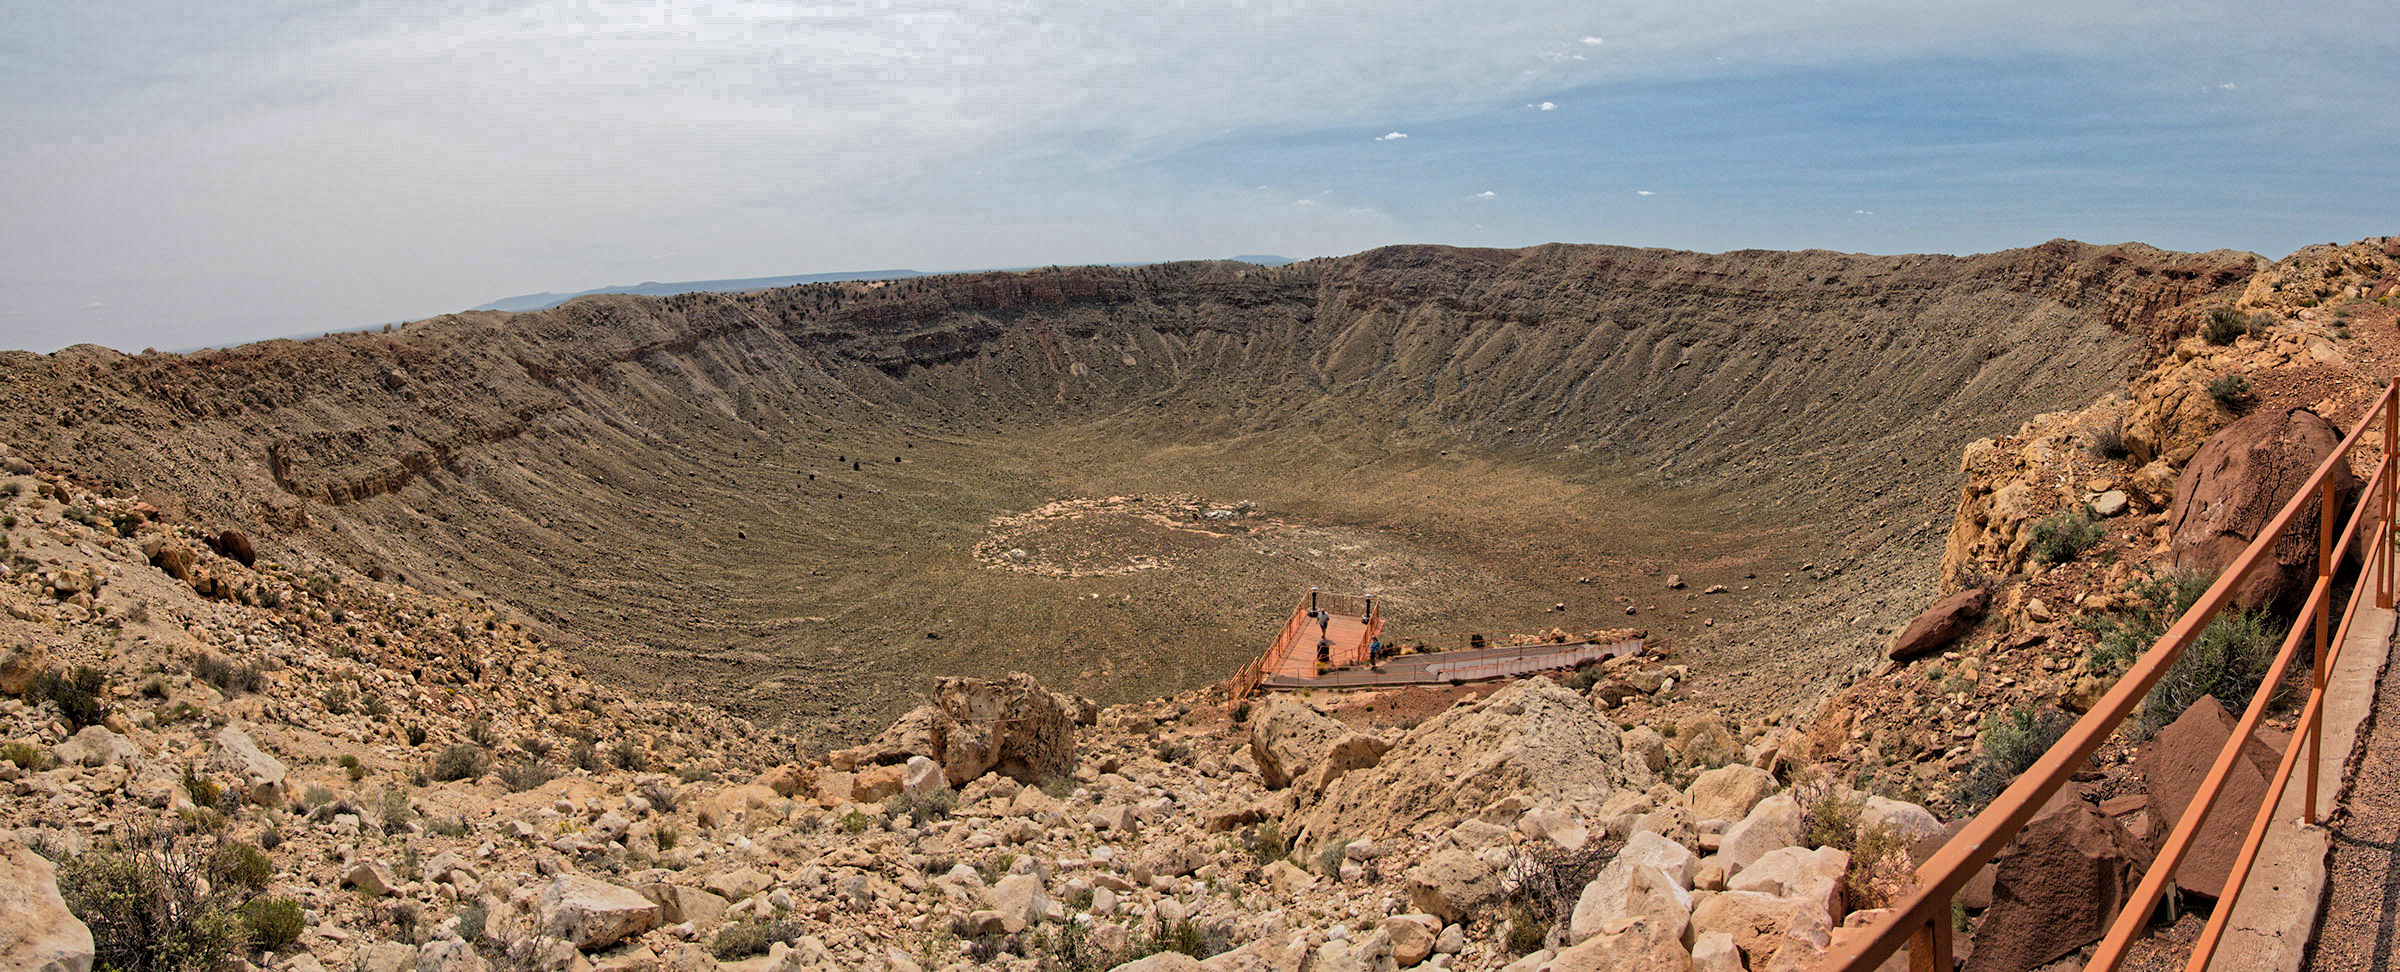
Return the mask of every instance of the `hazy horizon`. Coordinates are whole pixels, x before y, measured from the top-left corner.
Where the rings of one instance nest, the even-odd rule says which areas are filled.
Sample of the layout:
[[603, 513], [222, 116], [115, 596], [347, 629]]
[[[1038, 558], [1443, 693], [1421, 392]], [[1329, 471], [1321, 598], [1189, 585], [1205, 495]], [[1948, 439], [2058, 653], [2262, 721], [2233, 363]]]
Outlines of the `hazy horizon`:
[[2366, 95], [2400, 79], [2358, 4], [2314, 2], [2278, 16], [2324, 31], [2260, 31], [2258, 9], [2221, 2], [2129, 9], [2061, 2], [1918, 5], [1852, 0], [1803, 7], [1743, 0], [1674, 5], [1224, 3], [1114, 9], [1036, 2], [654, 4], [536, 0], [421, 5], [398, 17], [354, 0], [287, 0], [223, 9], [140, 1], [30, 8], [0, 46], [10, 143], [0, 150], [0, 347], [198, 347], [420, 319], [513, 295], [655, 281], [1215, 258], [1250, 253], [1329, 257], [1409, 241], [1512, 248], [1552, 241], [1680, 248], [1971, 254], [2071, 239], [2282, 256], [2301, 246], [2387, 234], [2400, 196], [2380, 169], [2400, 148], [2400, 108]]

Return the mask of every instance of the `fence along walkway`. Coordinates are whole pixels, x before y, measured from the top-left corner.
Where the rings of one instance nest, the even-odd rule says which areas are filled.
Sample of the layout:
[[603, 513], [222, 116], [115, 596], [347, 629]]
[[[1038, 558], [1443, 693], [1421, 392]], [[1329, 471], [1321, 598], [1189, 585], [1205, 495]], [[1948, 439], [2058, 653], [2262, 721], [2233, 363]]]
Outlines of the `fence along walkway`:
[[[1890, 917], [1829, 949], [1818, 965], [1828, 972], [1868, 972], [1905, 947], [1911, 972], [1950, 972], [1954, 965], [1950, 901], [1984, 865], [1993, 859], [2124, 721], [2216, 614], [2228, 604], [2240, 579], [2272, 557], [2272, 548], [2315, 501], [2319, 509], [2318, 574], [2307, 600], [2261, 685], [2198, 791], [2085, 967], [2086, 972], [2112, 972], [2122, 963], [2134, 939], [2145, 930], [2177, 867], [2215, 804], [2234, 765], [2303, 642], [2313, 640], [2312, 688], [2295, 733], [2259, 807], [2225, 807], [2222, 811], [2249, 815], [2252, 825], [2226, 887], [2186, 966], [2187, 972], [2206, 970], [2240, 901], [2279, 801], [2296, 773], [2303, 777], [2300, 823], [2321, 823], [2319, 794], [2328, 675], [2363, 603], [2393, 607], [2393, 457], [2400, 440], [2400, 382], [2393, 382], [2288, 502], [2199, 599], [2052, 748], [1917, 870], [1918, 888], [1893, 906]], [[2382, 449], [2366, 487], [2346, 517], [2333, 507], [2330, 473], [2356, 450], [2371, 428], [2381, 425]], [[2362, 524], [2370, 527], [2366, 563], [2337, 631], [2333, 629], [2333, 570], [2360, 536]]]

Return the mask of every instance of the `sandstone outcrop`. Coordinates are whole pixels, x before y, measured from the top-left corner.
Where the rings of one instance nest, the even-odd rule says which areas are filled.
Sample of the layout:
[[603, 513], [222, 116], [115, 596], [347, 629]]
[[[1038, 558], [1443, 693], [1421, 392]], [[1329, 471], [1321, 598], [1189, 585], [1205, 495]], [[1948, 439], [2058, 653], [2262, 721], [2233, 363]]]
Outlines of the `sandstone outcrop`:
[[2069, 788], [2057, 794], [1995, 859], [1996, 875], [1993, 901], [1976, 930], [1966, 972], [2026, 972], [2097, 940], [2129, 896], [2152, 855], [2148, 847], [2081, 800]]
[[40, 972], [91, 972], [95, 956], [94, 941], [89, 929], [68, 910], [55, 882], [55, 870], [51, 862], [36, 854], [14, 835], [0, 831], [0, 968]]
[[[931, 704], [910, 711], [889, 729], [866, 744], [834, 753], [831, 764], [838, 770], [905, 765], [911, 757], [922, 756], [941, 764], [950, 786], [960, 786], [993, 771], [1025, 783], [1070, 776], [1075, 768], [1075, 712], [1026, 673], [1013, 673], [1003, 680], [944, 678], [937, 683]], [[903, 778], [895, 773], [888, 792], [897, 792]]]
[[1981, 587], [1971, 587], [1956, 592], [1938, 601], [1906, 626], [1895, 638], [1886, 655], [1893, 660], [1907, 660], [1937, 651], [1972, 629], [1988, 608], [1990, 600], [1989, 590]]
[[1603, 801], [1619, 782], [1620, 728], [1578, 695], [1548, 679], [1521, 680], [1474, 703], [1454, 707], [1408, 732], [1371, 768], [1349, 771], [1328, 786], [1319, 800], [1292, 815], [1285, 832], [1309, 847], [1327, 840], [1386, 836], [1416, 829], [1439, 828], [1476, 815], [1514, 795], [1529, 805]]
[[[2187, 465], [2177, 483], [2169, 523], [2173, 564], [2212, 575], [2224, 569], [2258, 534], [2339, 443], [2342, 433], [2322, 418], [2302, 408], [2262, 412], [2241, 419], [2212, 436]], [[2236, 589], [2235, 602], [2247, 606], [2276, 605], [2304, 594], [2316, 569], [2319, 496], [2310, 496], [2300, 516], [2274, 546], [2272, 560], [2252, 571]], [[2337, 510], [2345, 507], [2359, 485], [2347, 465], [2337, 466], [2328, 481]]]
[[[2229, 738], [2236, 721], [2212, 696], [2202, 696], [2174, 722], [2154, 735], [2135, 765], [2148, 786], [2149, 810], [2159, 823], [2158, 834], [2175, 827]], [[2210, 813], [2174, 873], [2177, 888], [2219, 898], [2252, 822], [2252, 813], [2264, 797], [2282, 755], [2254, 736], [2246, 741], [2219, 795], [2214, 813]]]

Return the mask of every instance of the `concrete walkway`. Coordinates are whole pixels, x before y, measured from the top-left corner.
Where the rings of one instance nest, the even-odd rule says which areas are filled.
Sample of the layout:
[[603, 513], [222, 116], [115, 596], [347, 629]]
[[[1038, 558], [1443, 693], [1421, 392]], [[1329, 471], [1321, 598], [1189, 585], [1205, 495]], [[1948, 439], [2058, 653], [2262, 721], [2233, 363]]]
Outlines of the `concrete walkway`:
[[[2298, 972], [2307, 961], [2312, 969], [2381, 969], [2384, 964], [2323, 963], [2330, 954], [2354, 952], [2375, 922], [2337, 922], [2345, 896], [2370, 890], [2379, 905], [2385, 888], [2356, 889], [2347, 880], [2329, 882], [2328, 846], [2335, 846], [2334, 876], [2348, 872], [2339, 859], [2354, 842], [2348, 834], [2375, 816], [2382, 845], [2377, 875], [2390, 870], [2392, 829], [2400, 817], [2400, 749], [2400, 712], [2375, 717], [2380, 703], [2400, 709], [2400, 688], [2378, 694], [2395, 628], [2395, 612], [2369, 603], [2361, 606], [2329, 676], [2319, 775], [2319, 810], [2343, 806], [2328, 826], [2307, 826], [2302, 821], [2306, 776], [2296, 767], [2209, 970], [2213, 972]], [[2384, 761], [2394, 766], [2394, 793], [2368, 793], [2373, 773], [2349, 786], [2354, 755], [2370, 755], [2378, 747], [2393, 751]], [[2329, 883], [2335, 907], [2326, 908], [2325, 942], [2312, 952], [2321, 905], [2328, 900]], [[2389, 907], [2368, 913], [2384, 919], [2382, 953], [2370, 942], [2367, 950], [2379, 955], [2389, 951]], [[2372, 734], [2361, 754], [2360, 734]], [[2306, 746], [2305, 737], [2295, 736], [2291, 744]]]

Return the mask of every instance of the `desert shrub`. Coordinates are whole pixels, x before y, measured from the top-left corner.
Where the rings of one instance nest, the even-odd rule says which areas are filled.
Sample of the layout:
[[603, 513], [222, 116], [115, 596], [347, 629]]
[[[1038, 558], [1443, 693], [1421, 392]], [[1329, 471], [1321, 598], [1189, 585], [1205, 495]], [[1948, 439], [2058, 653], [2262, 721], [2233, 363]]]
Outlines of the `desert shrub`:
[[429, 771], [432, 778], [439, 781], [452, 781], [473, 779], [482, 776], [489, 768], [489, 757], [485, 749], [470, 743], [458, 743], [445, 748], [435, 759]]
[[472, 943], [483, 940], [489, 921], [488, 910], [482, 903], [476, 902], [461, 907], [455, 916], [459, 919], [457, 926], [458, 935], [462, 940]]
[[221, 842], [211, 854], [208, 864], [208, 873], [212, 881], [252, 890], [263, 889], [272, 878], [274, 870], [271, 860], [260, 848], [243, 841], [230, 839]]
[[2093, 433], [2087, 449], [2093, 457], [2108, 461], [2122, 461], [2131, 454], [2125, 440], [2123, 423], [2119, 420]]
[[56, 706], [72, 732], [100, 722], [109, 714], [105, 700], [108, 677], [102, 670], [87, 666], [76, 666], [65, 673], [46, 672], [37, 678], [30, 691], [34, 697], [47, 700]]
[[155, 829], [137, 831], [125, 841], [91, 853], [69, 857], [58, 868], [58, 887], [70, 910], [92, 931], [95, 967], [130, 972], [220, 972], [236, 967], [240, 947], [250, 938], [237, 905], [250, 889], [208, 880], [206, 864], [212, 851], [201, 838]]
[[365, 774], [365, 768], [363, 762], [354, 754], [345, 754], [338, 758], [337, 763], [351, 780], [356, 781], [362, 779]]
[[331, 715], [345, 715], [349, 713], [351, 705], [351, 695], [344, 687], [336, 686], [326, 690], [321, 696], [321, 701], [327, 713]]
[[862, 833], [873, 825], [874, 820], [861, 811], [853, 810], [844, 814], [840, 819], [839, 824], [840, 830], [844, 833], [853, 834]]
[[1187, 743], [1175, 740], [1161, 739], [1153, 744], [1153, 755], [1162, 762], [1172, 764], [1180, 764], [1190, 756], [1191, 748]]
[[2252, 387], [2247, 377], [2239, 374], [2229, 374], [2211, 380], [2204, 386], [2215, 401], [2229, 409], [2238, 411], [2246, 407], [2252, 399]]
[[553, 744], [548, 740], [538, 736], [528, 736], [521, 738], [518, 744], [521, 749], [529, 755], [537, 759], [546, 757], [553, 750]]
[[2060, 511], [2035, 523], [2028, 551], [2035, 563], [2047, 565], [2077, 560], [2105, 538], [2105, 530], [2101, 524], [2078, 508]]
[[1524, 903], [1511, 901], [1505, 922], [1506, 932], [1503, 938], [1504, 947], [1509, 955], [1529, 955], [1543, 947], [1550, 927], [1554, 922], [1538, 919]]
[[1284, 858], [1288, 852], [1288, 846], [1280, 832], [1279, 824], [1268, 820], [1249, 831], [1246, 842], [1248, 850], [1257, 863], [1263, 866]]
[[1550, 927], [1571, 917], [1580, 893], [1622, 847], [1622, 840], [1607, 840], [1596, 837], [1577, 850], [1568, 850], [1548, 841], [1529, 841], [1512, 855], [1501, 876], [1500, 889], [1507, 898], [1512, 927], [1512, 949], [1517, 935], [1530, 934], [1533, 948], [1537, 948]]
[[2212, 696], [2236, 713], [2248, 706], [2264, 679], [2289, 625], [2265, 611], [2246, 611], [2228, 607], [2218, 613], [2168, 669], [2145, 699], [2137, 721], [2145, 735], [2169, 724], [2202, 696]]
[[513, 792], [521, 792], [538, 787], [556, 778], [557, 772], [545, 763], [529, 759], [511, 762], [500, 769], [498, 774], [503, 783]]
[[611, 755], [612, 761], [620, 768], [632, 771], [644, 771], [647, 767], [647, 759], [641, 747], [630, 739], [621, 740], [613, 747]]
[[302, 802], [304, 806], [311, 810], [329, 803], [333, 800], [333, 793], [321, 784], [311, 783], [305, 789], [302, 796]]
[[587, 772], [601, 772], [607, 767], [594, 745], [588, 742], [578, 742], [570, 752], [570, 759], [576, 767]]
[[196, 806], [205, 808], [218, 806], [222, 800], [223, 790], [219, 785], [198, 773], [195, 766], [187, 763], [182, 772], [181, 785], [190, 799]]
[[2201, 335], [2208, 344], [2221, 346], [2231, 344], [2242, 336], [2251, 333], [2250, 319], [2234, 308], [2229, 306], [2211, 309], [2201, 329]]
[[676, 775], [682, 781], [686, 783], [712, 782], [718, 779], [718, 772], [709, 765], [704, 763], [688, 763], [678, 768]]
[[22, 769], [32, 771], [41, 771], [51, 768], [55, 760], [47, 751], [31, 743], [20, 741], [13, 741], [0, 745], [0, 761], [10, 762]]
[[240, 911], [247, 941], [254, 948], [279, 952], [285, 951], [296, 942], [304, 926], [304, 915], [300, 901], [287, 897], [256, 898], [242, 905]]
[[1340, 865], [1345, 859], [1348, 840], [1334, 839], [1320, 847], [1315, 859], [1319, 873], [1330, 877], [1338, 877]]
[[428, 732], [422, 725], [412, 724], [404, 727], [403, 733], [406, 740], [411, 747], [423, 746], [428, 738]]
[[359, 704], [359, 711], [363, 714], [380, 720], [388, 716], [393, 712], [390, 704], [377, 692], [362, 692]]
[[1956, 798], [1962, 804], [1976, 806], [1987, 804], [2053, 745], [2072, 724], [2072, 719], [2056, 708], [2021, 706], [1987, 717], [1981, 728], [1982, 742], [1965, 779], [1959, 785]]
[[430, 818], [427, 823], [427, 830], [435, 835], [447, 837], [463, 837], [469, 832], [469, 826], [462, 816]]
[[805, 930], [795, 921], [786, 918], [769, 921], [757, 919], [746, 919], [721, 928], [710, 944], [710, 953], [720, 961], [731, 961], [768, 953], [775, 942], [789, 942], [801, 936]]
[[1184, 918], [1161, 926], [1150, 939], [1148, 950], [1151, 955], [1173, 951], [1196, 958], [1207, 958], [1215, 953], [1202, 926], [1191, 918]]
[[193, 669], [193, 674], [229, 695], [257, 691], [264, 686], [264, 671], [257, 666], [248, 664], [238, 664], [209, 653], [203, 653], [195, 663]]
[[498, 745], [498, 739], [495, 732], [488, 723], [478, 721], [470, 724], [467, 730], [467, 740], [480, 748], [488, 750], [494, 748]]
[[903, 793], [885, 802], [884, 816], [888, 821], [904, 815], [909, 816], [920, 826], [930, 822], [946, 818], [956, 809], [957, 799], [954, 793], [945, 789], [928, 796], [920, 798]]
[[2209, 577], [2198, 572], [2178, 570], [2146, 576], [2129, 586], [2130, 603], [2120, 610], [2088, 616], [2077, 623], [2099, 637], [2086, 654], [2086, 667], [2100, 676], [2120, 674], [2133, 660], [2148, 650], [2176, 619], [2191, 607], [2212, 583]]
[[1066, 799], [1072, 795], [1076, 788], [1074, 780], [1066, 776], [1050, 776], [1040, 781], [1039, 788], [1044, 794], [1054, 799]]
[[386, 830], [396, 832], [404, 829], [414, 816], [407, 793], [397, 788], [383, 790], [378, 801], [379, 816]]
[[680, 840], [680, 828], [671, 822], [666, 822], [658, 825], [653, 831], [652, 836], [659, 852], [665, 852], [673, 850]]

